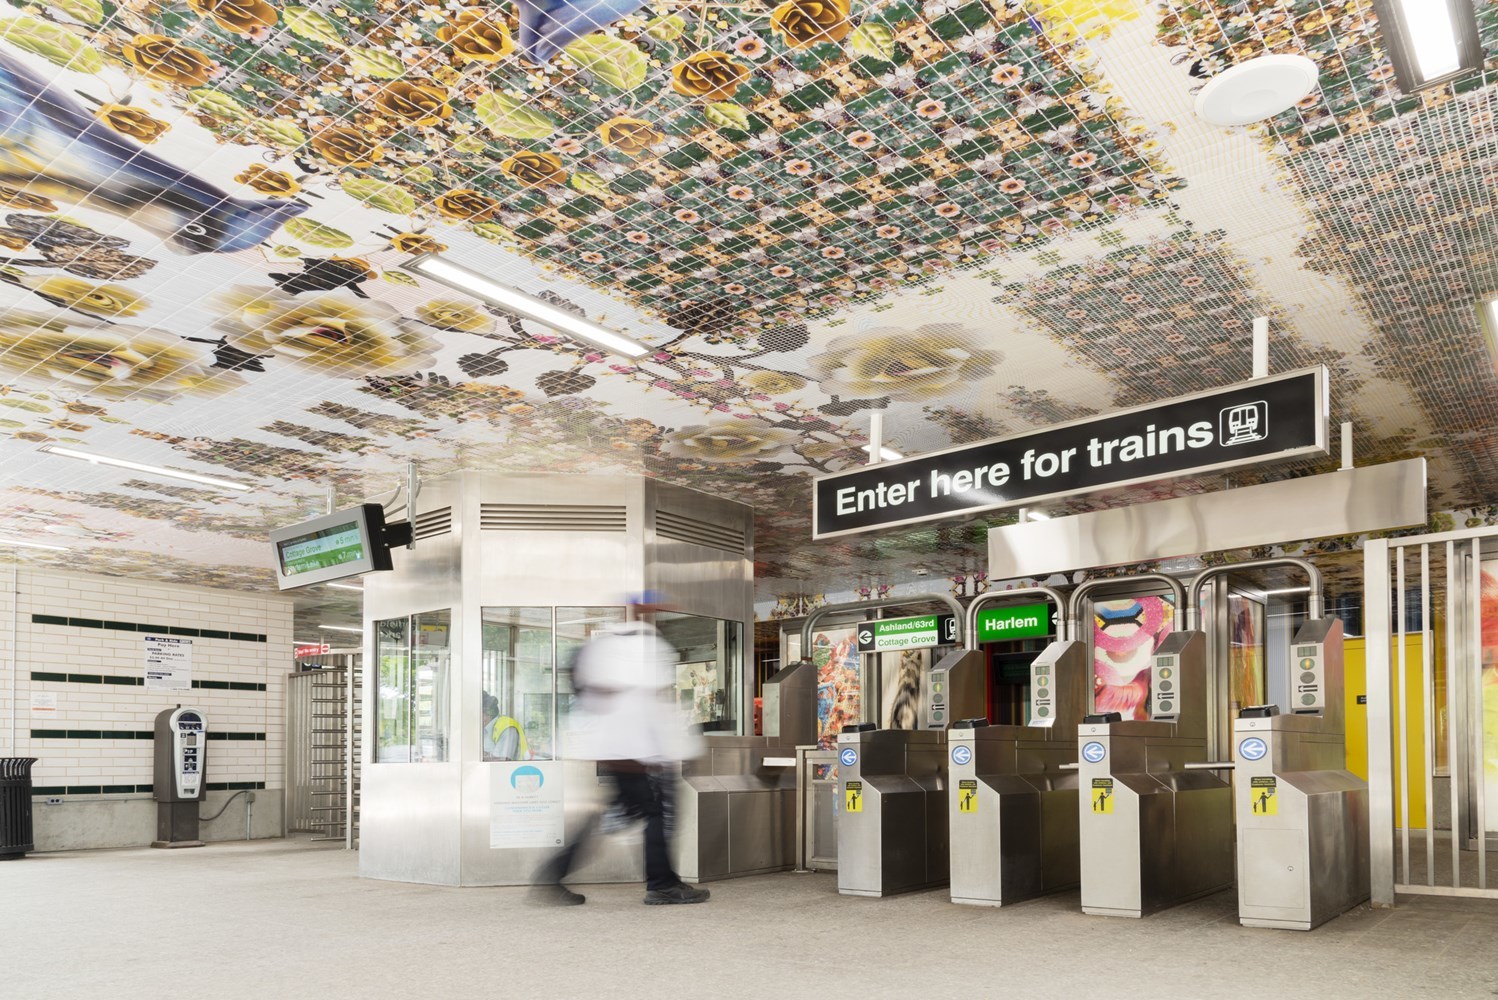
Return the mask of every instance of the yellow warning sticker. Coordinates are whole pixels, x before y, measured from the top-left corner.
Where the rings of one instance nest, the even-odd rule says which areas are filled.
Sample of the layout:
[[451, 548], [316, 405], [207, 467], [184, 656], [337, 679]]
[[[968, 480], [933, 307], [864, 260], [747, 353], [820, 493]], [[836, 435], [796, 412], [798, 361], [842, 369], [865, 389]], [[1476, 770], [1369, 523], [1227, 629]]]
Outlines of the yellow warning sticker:
[[978, 812], [978, 784], [976, 780], [964, 779], [958, 781], [958, 811], [963, 814], [974, 813]]
[[1278, 812], [1277, 793], [1277, 778], [1273, 776], [1255, 777], [1251, 778], [1251, 811], [1254, 816], [1276, 816]]
[[1110, 815], [1114, 813], [1114, 778], [1093, 778], [1091, 792], [1091, 809], [1094, 814]]
[[862, 813], [863, 792], [861, 781], [846, 781], [845, 786], [845, 811], [849, 813]]

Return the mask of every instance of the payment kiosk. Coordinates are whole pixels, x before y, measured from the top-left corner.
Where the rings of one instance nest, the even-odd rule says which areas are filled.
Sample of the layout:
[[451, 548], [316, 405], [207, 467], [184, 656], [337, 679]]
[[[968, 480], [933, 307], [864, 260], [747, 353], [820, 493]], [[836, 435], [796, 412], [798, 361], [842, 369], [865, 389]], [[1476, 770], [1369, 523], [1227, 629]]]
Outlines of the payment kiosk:
[[1248, 926], [1309, 930], [1369, 898], [1369, 823], [1367, 784], [1346, 770], [1343, 688], [1343, 628], [1337, 618], [1306, 621], [1291, 640], [1289, 709], [1283, 714], [1277, 705], [1244, 708], [1233, 728], [1240, 923]]
[[195, 847], [203, 845], [199, 835], [199, 807], [205, 788], [207, 729], [204, 714], [197, 709], [179, 707], [159, 712], [155, 721], [155, 743], [153, 795], [158, 804], [157, 838], [151, 846], [161, 848]]
[[1167, 636], [1152, 656], [1148, 720], [1121, 720], [1117, 714], [1088, 716], [1079, 728], [1079, 792], [1078, 801], [1082, 908], [1087, 914], [1136, 917], [1229, 887], [1233, 878], [1233, 811], [1230, 785], [1209, 771], [1192, 769], [1208, 759], [1205, 637], [1200, 631], [1182, 631]]
[[983, 656], [978, 651], [961, 650], [949, 654], [930, 670], [925, 682], [928, 694], [920, 730], [878, 729], [871, 723], [845, 728], [838, 738], [839, 813], [837, 818], [838, 888], [841, 894], [878, 897], [942, 885], [948, 881], [947, 727], [952, 719], [982, 714]]
[[1087, 711], [1090, 697], [1090, 668], [1084, 643], [1055, 641], [1031, 665], [1028, 725], [986, 725], [982, 719], [956, 723], [948, 733], [950, 788], [947, 807], [950, 836], [950, 889], [952, 902], [996, 907], [1074, 886], [1079, 880], [1078, 825], [1077, 728]]

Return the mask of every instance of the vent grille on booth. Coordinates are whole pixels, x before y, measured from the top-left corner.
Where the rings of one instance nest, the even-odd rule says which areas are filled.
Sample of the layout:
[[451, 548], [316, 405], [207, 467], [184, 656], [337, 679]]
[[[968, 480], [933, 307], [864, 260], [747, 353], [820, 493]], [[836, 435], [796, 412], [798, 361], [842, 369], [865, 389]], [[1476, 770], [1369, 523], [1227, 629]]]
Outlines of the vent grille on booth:
[[443, 507], [415, 515], [412, 526], [413, 538], [419, 540], [451, 532], [452, 516], [450, 507]]
[[747, 545], [746, 531], [742, 528], [720, 524], [660, 509], [656, 514], [656, 531], [659, 537], [705, 546], [739, 554], [745, 553]]
[[481, 504], [480, 509], [480, 526], [482, 530], [573, 531], [621, 532], [626, 531], [626, 507], [602, 505], [537, 505], [515, 504]]

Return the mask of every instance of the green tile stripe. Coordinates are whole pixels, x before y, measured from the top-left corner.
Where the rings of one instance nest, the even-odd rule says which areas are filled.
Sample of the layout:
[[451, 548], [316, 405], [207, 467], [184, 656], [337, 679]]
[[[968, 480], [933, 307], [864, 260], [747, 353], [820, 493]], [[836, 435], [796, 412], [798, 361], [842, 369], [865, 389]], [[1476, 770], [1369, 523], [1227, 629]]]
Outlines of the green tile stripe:
[[[154, 731], [136, 731], [32, 729], [29, 736], [33, 739], [133, 739], [150, 740], [154, 739]], [[245, 741], [263, 742], [266, 738], [265, 732], [226, 732], [210, 730], [206, 736], [210, 740]]]
[[[150, 783], [140, 785], [83, 785], [61, 786], [34, 786], [31, 793], [33, 797], [43, 797], [67, 795], [128, 794], [152, 794], [154, 789]], [[235, 781], [227, 782], [207, 783], [206, 791], [262, 790], [266, 788], [264, 781]]]
[[[36, 671], [32, 671], [30, 675], [32, 681], [41, 681], [132, 686], [144, 686], [144, 678], [120, 676]], [[193, 680], [191, 688], [200, 689], [265, 692], [268, 687], [262, 683], [203, 680]]]
[[60, 616], [33, 613], [31, 617], [32, 624], [54, 625], [192, 637], [223, 639], [235, 641], [266, 643], [269, 638], [264, 634], [235, 632], [209, 629]]

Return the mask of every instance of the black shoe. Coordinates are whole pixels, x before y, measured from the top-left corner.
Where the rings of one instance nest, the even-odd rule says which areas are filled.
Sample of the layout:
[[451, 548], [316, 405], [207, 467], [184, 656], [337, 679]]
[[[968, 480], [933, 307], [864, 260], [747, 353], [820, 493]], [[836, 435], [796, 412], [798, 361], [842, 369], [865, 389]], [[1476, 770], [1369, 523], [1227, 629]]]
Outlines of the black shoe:
[[670, 888], [648, 891], [644, 899], [645, 905], [689, 904], [706, 902], [710, 897], [710, 891], [706, 889], [696, 888], [683, 884], [679, 884]]
[[540, 905], [565, 906], [582, 905], [586, 899], [584, 895], [574, 892], [559, 884], [536, 885], [531, 891], [531, 901]]

